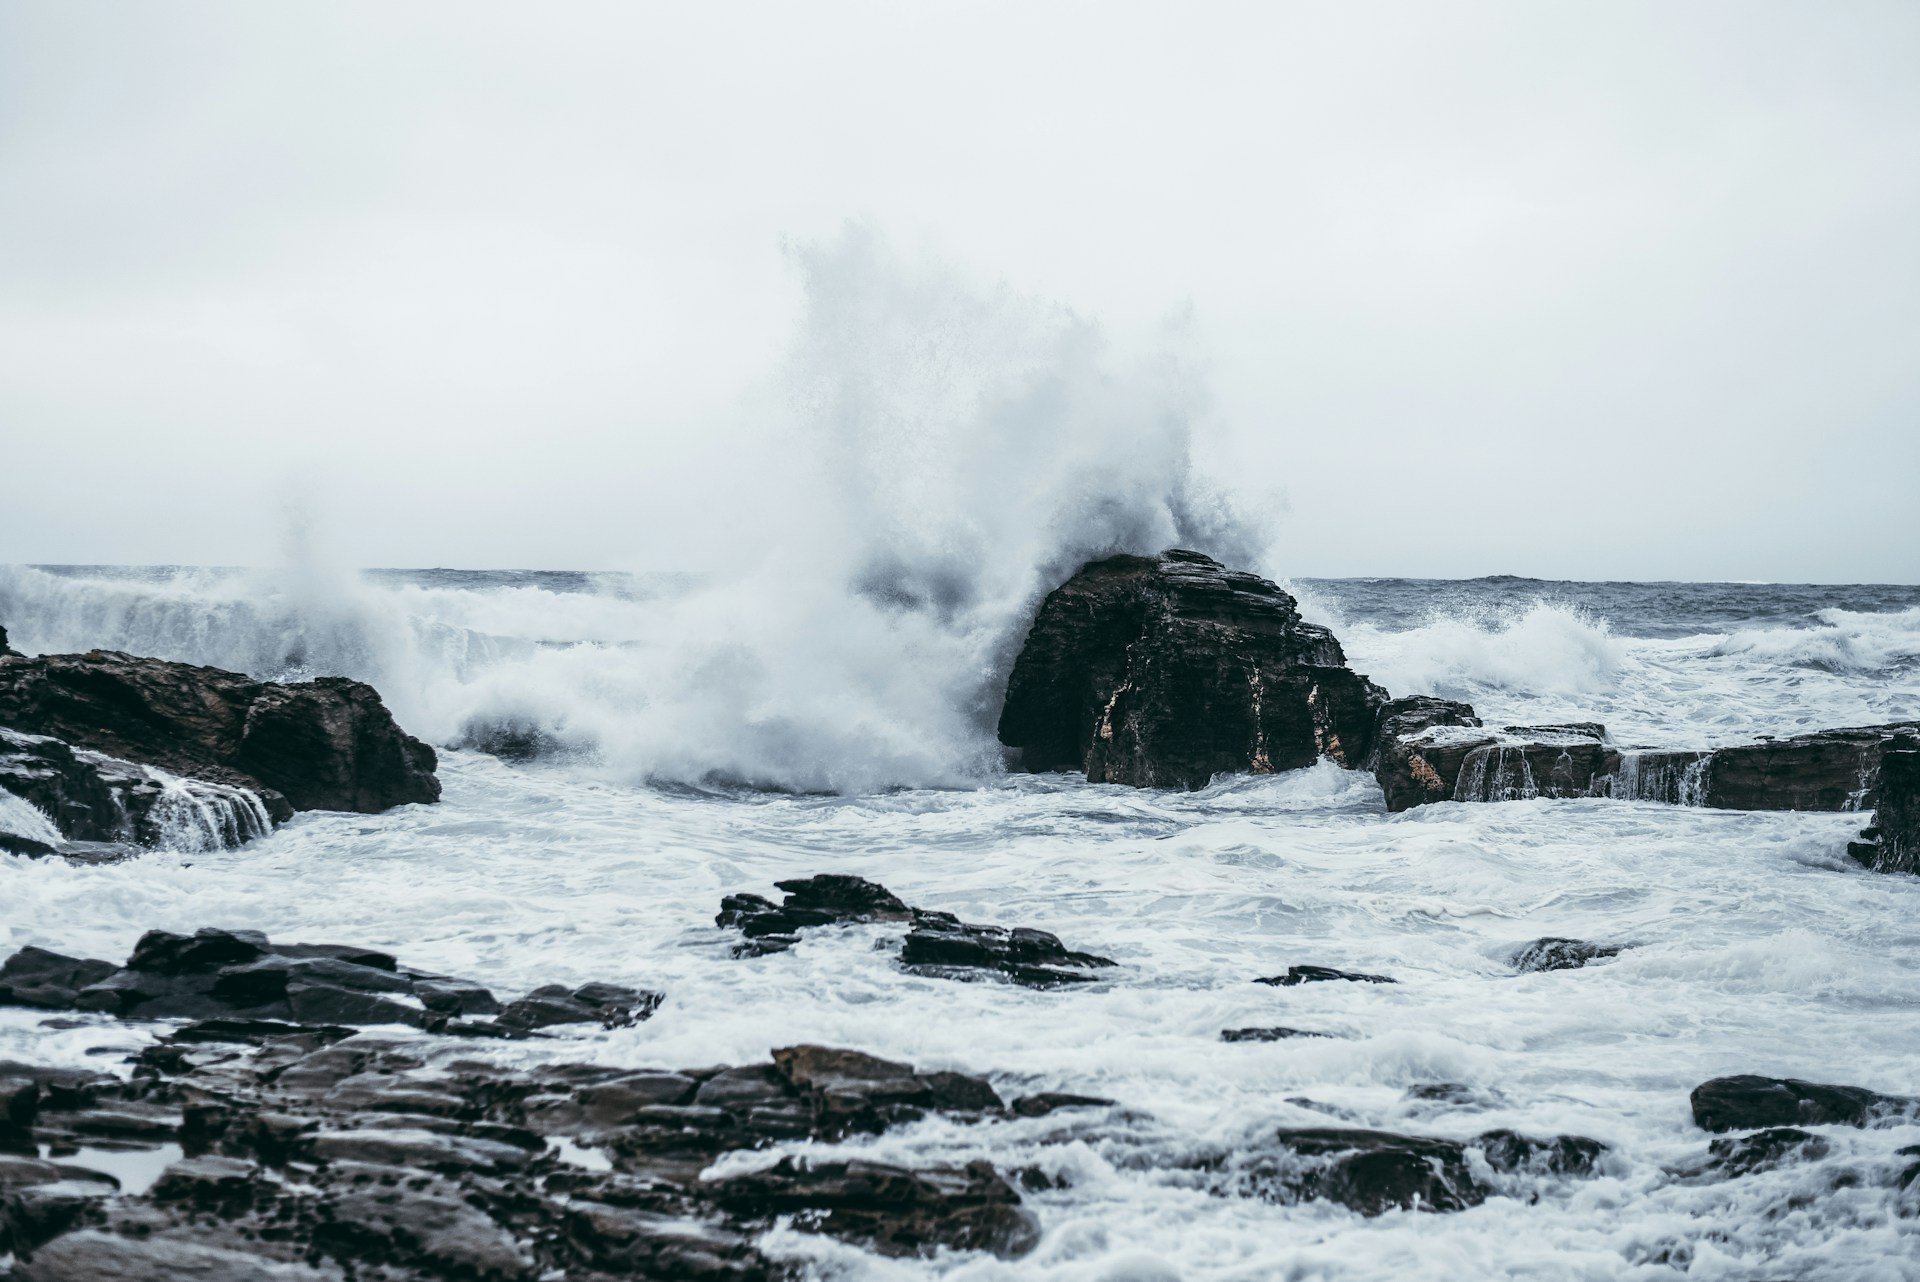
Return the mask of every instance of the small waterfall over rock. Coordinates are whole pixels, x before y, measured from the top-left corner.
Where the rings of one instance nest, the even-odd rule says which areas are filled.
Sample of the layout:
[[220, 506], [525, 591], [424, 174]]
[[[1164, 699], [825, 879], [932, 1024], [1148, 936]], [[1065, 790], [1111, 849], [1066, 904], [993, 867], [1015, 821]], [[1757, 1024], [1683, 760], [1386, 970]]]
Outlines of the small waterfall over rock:
[[191, 853], [236, 847], [272, 831], [272, 821], [259, 795], [243, 788], [202, 780], [180, 777], [154, 767], [145, 767], [148, 776], [158, 789], [140, 823], [142, 842], [166, 850]]
[[1618, 770], [1595, 780], [1594, 795], [1629, 801], [1647, 801], [1691, 807], [1705, 806], [1710, 782], [1712, 754], [1702, 752], [1644, 751], [1621, 752]]

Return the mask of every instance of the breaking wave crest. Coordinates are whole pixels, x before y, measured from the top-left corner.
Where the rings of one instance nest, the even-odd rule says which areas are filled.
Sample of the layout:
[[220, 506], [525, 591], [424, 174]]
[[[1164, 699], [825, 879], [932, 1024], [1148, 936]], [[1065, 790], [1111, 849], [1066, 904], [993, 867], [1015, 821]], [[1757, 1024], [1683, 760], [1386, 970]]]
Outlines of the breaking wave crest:
[[875, 233], [855, 226], [834, 240], [793, 251], [807, 293], [803, 321], [785, 371], [793, 415], [762, 460], [791, 478], [789, 509], [741, 514], [768, 532], [769, 555], [745, 573], [652, 596], [561, 592], [526, 586], [450, 591], [330, 571], [298, 555], [273, 571], [185, 571], [141, 580], [0, 569], [0, 617], [32, 652], [109, 647], [285, 678], [337, 672], [373, 682], [409, 729], [441, 744], [484, 742], [573, 754], [625, 777], [850, 792], [977, 781], [1000, 768], [992, 721], [1018, 636], [1037, 599], [1089, 557], [1189, 545], [1246, 565], [1259, 560], [1266, 538], [1193, 470], [1190, 427], [1205, 399], [1173, 332], [1146, 354], [1121, 354], [1094, 323], [1048, 301], [977, 283], [941, 261], [899, 258]]
[[1775, 664], [1835, 673], [1899, 675], [1920, 669], [1920, 606], [1897, 611], [1863, 612], [1834, 608], [1817, 611], [1818, 626], [1806, 628], [1771, 628], [1740, 631], [1726, 637], [1708, 651], [1709, 657], [1745, 657]]
[[1431, 616], [1422, 626], [1390, 633], [1365, 624], [1350, 627], [1343, 635], [1352, 661], [1395, 692], [1428, 692], [1469, 701], [1490, 690], [1533, 695], [1596, 695], [1613, 687], [1627, 655], [1627, 643], [1614, 635], [1608, 622], [1574, 605], [1539, 599], [1524, 607], [1503, 611]]

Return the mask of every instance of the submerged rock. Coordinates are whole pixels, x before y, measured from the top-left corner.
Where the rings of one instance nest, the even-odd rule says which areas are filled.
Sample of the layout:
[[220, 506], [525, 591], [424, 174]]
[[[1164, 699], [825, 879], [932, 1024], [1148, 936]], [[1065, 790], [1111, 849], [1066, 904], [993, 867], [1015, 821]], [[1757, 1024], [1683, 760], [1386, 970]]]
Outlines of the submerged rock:
[[1348, 972], [1316, 965], [1295, 965], [1281, 975], [1256, 979], [1254, 982], [1272, 986], [1292, 986], [1313, 982], [1346, 981], [1379, 984], [1391, 984], [1399, 982], [1391, 977], [1355, 972]]
[[1862, 832], [1862, 841], [1849, 844], [1849, 853], [1866, 867], [1879, 872], [1920, 873], [1920, 738], [1903, 737], [1890, 741], [1880, 760], [1878, 800], [1871, 826]]
[[1383, 690], [1351, 671], [1333, 634], [1300, 618], [1295, 599], [1264, 578], [1230, 570], [1196, 552], [1173, 550], [1156, 557], [1120, 556], [1087, 564], [1043, 601], [1010, 675], [998, 736], [1030, 771], [1074, 770], [1095, 782], [1196, 789], [1223, 772], [1271, 773], [1309, 765], [1323, 756], [1355, 769], [1368, 758]]
[[1864, 1088], [1749, 1075], [1738, 1075], [1709, 1080], [1693, 1090], [1689, 1099], [1696, 1124], [1706, 1130], [1720, 1132], [1751, 1129], [1827, 1125], [1865, 1126], [1878, 1121], [1901, 1119], [1920, 1115], [1920, 1100], [1880, 1094]]
[[1221, 1042], [1232, 1043], [1255, 1042], [1271, 1042], [1299, 1038], [1330, 1038], [1333, 1034], [1303, 1030], [1282, 1026], [1264, 1026], [1221, 1030], [1220, 1037]]
[[996, 974], [1030, 987], [1050, 987], [1095, 979], [1088, 971], [1113, 967], [1111, 959], [1067, 949], [1057, 937], [1045, 931], [967, 923], [948, 913], [912, 908], [882, 886], [854, 876], [832, 874], [775, 883], [787, 894], [780, 905], [755, 894], [725, 896], [715, 924], [739, 929], [746, 938], [734, 951], [736, 956], [766, 955], [793, 947], [803, 929], [863, 923], [908, 923], [898, 956], [901, 966], [916, 973], [963, 980]]
[[1560, 937], [1543, 937], [1523, 946], [1512, 955], [1510, 963], [1517, 972], [1528, 973], [1582, 968], [1590, 962], [1613, 957], [1623, 951], [1624, 945], [1607, 945]]
[[439, 793], [434, 750], [400, 730], [372, 686], [335, 676], [284, 685], [258, 681], [228, 671], [106, 651], [85, 654], [0, 657], [0, 725], [200, 780], [249, 789], [273, 808], [342, 810], [372, 814], [400, 804], [437, 801]]
[[[190, 936], [152, 930], [139, 939], [124, 968], [101, 961], [71, 958], [34, 947], [22, 949], [0, 966], [0, 1003], [55, 1009], [96, 1011], [124, 1018], [226, 1021], [230, 1026], [323, 1025], [356, 1026], [391, 1024], [483, 1035], [514, 1036], [557, 1024], [597, 1023], [613, 1028], [648, 1018], [661, 1001], [661, 995], [600, 983], [569, 990], [556, 986], [539, 989], [504, 1009], [488, 990], [476, 984], [402, 966], [390, 954], [345, 945], [273, 944], [259, 932], [205, 928]], [[497, 1021], [474, 1021], [470, 1017], [498, 1014]]]

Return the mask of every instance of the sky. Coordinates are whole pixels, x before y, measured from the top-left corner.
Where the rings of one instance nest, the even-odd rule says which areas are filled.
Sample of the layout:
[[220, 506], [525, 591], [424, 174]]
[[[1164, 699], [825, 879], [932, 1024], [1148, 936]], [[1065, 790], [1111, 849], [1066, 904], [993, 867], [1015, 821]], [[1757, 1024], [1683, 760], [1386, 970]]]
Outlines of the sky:
[[1174, 322], [1206, 393], [1190, 406], [1196, 464], [1268, 514], [1285, 574], [1920, 582], [1920, 4], [1895, 2], [1135, 3], [287, 4], [0, 0], [0, 562], [265, 563], [295, 513], [356, 565], [715, 569], [778, 540], [765, 501], [797, 483], [771, 437], [804, 306], [795, 248], [830, 242], [851, 224], [984, 283], [1069, 308], [1123, 350]]

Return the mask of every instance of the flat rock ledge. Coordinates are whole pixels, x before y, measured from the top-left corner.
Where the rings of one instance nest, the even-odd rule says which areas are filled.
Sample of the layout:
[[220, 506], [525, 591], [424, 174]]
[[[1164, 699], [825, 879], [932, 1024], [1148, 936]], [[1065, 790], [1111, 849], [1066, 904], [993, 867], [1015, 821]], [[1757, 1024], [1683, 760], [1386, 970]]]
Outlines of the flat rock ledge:
[[1490, 802], [1555, 798], [1608, 798], [1727, 809], [1837, 811], [1872, 809], [1880, 790], [1883, 757], [1917, 730], [1913, 723], [1834, 729], [1706, 751], [1622, 748], [1612, 743], [1603, 724], [1584, 722], [1534, 726], [1485, 727], [1469, 704], [1423, 695], [1387, 701], [1381, 708], [1372, 765], [1390, 812], [1439, 801]]
[[1198, 789], [1222, 772], [1272, 773], [1310, 765], [1323, 755], [1352, 768], [1367, 760], [1384, 691], [1348, 668], [1339, 643], [1328, 630], [1301, 619], [1295, 599], [1268, 580], [1226, 568], [1196, 551], [1170, 550], [1156, 557], [1119, 556], [1089, 563], [1044, 599], [1012, 669], [998, 727], [999, 737], [1029, 772], [1076, 770], [1093, 782]]
[[362, 682], [333, 677], [288, 684], [264, 682], [219, 669], [98, 650], [80, 654], [30, 656], [0, 653], [0, 725], [22, 734], [49, 737], [72, 747], [216, 785], [243, 789], [257, 796], [276, 822], [296, 811], [316, 809], [376, 813], [401, 804], [434, 802], [440, 794], [434, 749], [400, 730], [375, 690]]
[[597, 1024], [610, 1028], [631, 1025], [649, 1017], [663, 1000], [660, 994], [600, 982], [573, 989], [549, 985], [504, 1005], [479, 984], [402, 966], [388, 953], [346, 945], [272, 943], [260, 932], [206, 928], [190, 936], [152, 930], [141, 937], [124, 966], [27, 947], [0, 963], [0, 1003], [48, 1010], [97, 1012], [130, 1019], [222, 1021], [233, 1029], [302, 1025], [343, 1026], [399, 1025], [463, 1035], [518, 1038], [561, 1024]]
[[855, 876], [827, 874], [775, 883], [786, 894], [780, 904], [755, 894], [736, 894], [725, 897], [715, 924], [739, 929], [746, 939], [734, 949], [736, 957], [765, 955], [791, 949], [805, 929], [872, 923], [899, 923], [908, 926], [897, 955], [900, 966], [914, 973], [953, 979], [1003, 978], [1028, 987], [1043, 988], [1082, 983], [1099, 977], [1093, 972], [1115, 966], [1110, 959], [1066, 948], [1057, 937], [1045, 931], [965, 923], [952, 914], [912, 908], [884, 887]]

